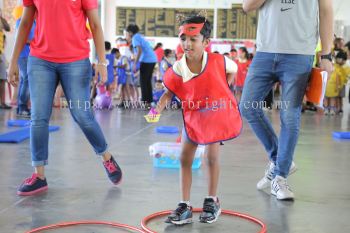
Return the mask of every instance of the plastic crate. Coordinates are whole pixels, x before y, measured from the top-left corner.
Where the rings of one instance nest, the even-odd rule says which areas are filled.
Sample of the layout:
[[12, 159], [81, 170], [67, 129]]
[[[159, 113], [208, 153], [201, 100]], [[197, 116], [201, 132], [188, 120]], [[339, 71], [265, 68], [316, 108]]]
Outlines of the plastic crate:
[[[181, 143], [162, 142], [158, 142], [149, 146], [149, 152], [151, 157], [153, 157], [153, 165], [154, 167], [163, 168], [180, 168], [180, 160], [179, 160], [181, 153]], [[205, 148], [204, 146], [198, 146], [197, 150], [196, 151], [194, 160], [192, 165], [192, 169], [196, 169], [200, 168], [201, 164], [201, 158], [204, 154]]]

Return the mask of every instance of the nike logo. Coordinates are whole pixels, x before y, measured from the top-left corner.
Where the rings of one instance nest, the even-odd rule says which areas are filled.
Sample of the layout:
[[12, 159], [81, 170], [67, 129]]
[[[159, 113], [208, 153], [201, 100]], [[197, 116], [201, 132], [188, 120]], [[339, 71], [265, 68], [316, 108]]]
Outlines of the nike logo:
[[281, 12], [283, 12], [291, 9], [293, 8], [281, 8]]

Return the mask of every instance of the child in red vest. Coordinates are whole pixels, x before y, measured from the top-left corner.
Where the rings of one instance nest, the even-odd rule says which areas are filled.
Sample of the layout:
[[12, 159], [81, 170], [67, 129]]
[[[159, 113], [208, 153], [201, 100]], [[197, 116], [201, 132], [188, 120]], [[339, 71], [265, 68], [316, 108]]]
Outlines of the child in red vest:
[[192, 208], [190, 204], [190, 192], [192, 180], [192, 172], [191, 167], [198, 144], [207, 145], [207, 164], [209, 177], [208, 186], [208, 195], [204, 198], [203, 211], [200, 215], [200, 222], [211, 223], [216, 221], [221, 212], [219, 200], [217, 197], [217, 188], [219, 177], [219, 142], [232, 139], [238, 136], [241, 130], [242, 124], [241, 117], [234, 97], [229, 88], [229, 83], [232, 81], [237, 70], [237, 65], [231, 60], [219, 54], [208, 53], [204, 50], [208, 45], [211, 32], [211, 26], [206, 17], [200, 15], [182, 19], [179, 36], [181, 44], [184, 51], [184, 56], [174, 64], [172, 68], [168, 69], [164, 76], [164, 84], [167, 89], [161, 98], [155, 109], [151, 109], [147, 117], [152, 118], [161, 113], [165, 107], [171, 100], [174, 94], [181, 100], [184, 123], [184, 128], [182, 134], [181, 171], [181, 185], [182, 199], [175, 210], [168, 217], [166, 222], [178, 225], [186, 224], [192, 222]]

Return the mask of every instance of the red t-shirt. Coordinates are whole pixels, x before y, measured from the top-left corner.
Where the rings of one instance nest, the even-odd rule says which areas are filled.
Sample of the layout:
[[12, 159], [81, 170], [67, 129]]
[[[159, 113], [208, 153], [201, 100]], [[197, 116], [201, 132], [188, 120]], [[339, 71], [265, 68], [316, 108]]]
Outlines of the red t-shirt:
[[251, 61], [247, 60], [249, 61], [242, 63], [239, 62], [239, 60], [237, 60], [235, 61], [238, 67], [237, 73], [236, 75], [236, 79], [235, 86], [242, 87], [244, 86], [245, 79], [247, 74], [249, 65], [250, 65]]
[[87, 18], [85, 11], [98, 8], [98, 4], [97, 0], [23, 0], [23, 5], [26, 7], [34, 5], [36, 8], [36, 12], [37, 18], [34, 38], [31, 43], [31, 55], [51, 62], [60, 63], [66, 63], [84, 59], [89, 57], [90, 47], [88, 40], [90, 33], [86, 26]]
[[164, 56], [164, 50], [162, 48], [158, 48], [154, 51], [157, 57], [158, 62], [162, 62], [161, 61]]

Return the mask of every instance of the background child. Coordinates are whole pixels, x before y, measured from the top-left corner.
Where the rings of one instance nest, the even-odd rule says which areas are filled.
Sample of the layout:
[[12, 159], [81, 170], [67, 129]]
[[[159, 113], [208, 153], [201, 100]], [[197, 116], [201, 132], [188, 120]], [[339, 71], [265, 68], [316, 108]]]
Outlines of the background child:
[[[344, 95], [345, 93], [345, 86], [347, 82], [348, 73], [346, 68], [344, 66], [347, 60], [347, 53], [341, 50], [337, 54], [335, 58], [336, 62], [334, 66], [334, 70], [331, 76], [328, 80], [326, 89], [325, 110], [325, 114], [335, 115], [340, 110], [339, 106], [343, 103], [339, 103], [339, 98], [340, 94], [343, 94], [341, 92], [344, 88]], [[337, 107], [338, 104], [338, 109]]]
[[114, 66], [115, 54], [113, 53], [111, 53], [111, 43], [107, 41], [105, 41], [105, 45], [106, 59], [108, 61], [107, 70], [107, 75], [108, 79], [106, 83], [105, 84], [108, 92], [112, 91], [110, 89], [111, 84], [114, 82]]
[[118, 86], [118, 90], [120, 94], [121, 99], [120, 97], [121, 103], [120, 101], [119, 107], [124, 107], [124, 101], [128, 101], [130, 96], [129, 90], [127, 87], [127, 81], [129, 77], [127, 76], [131, 76], [131, 67], [129, 61], [129, 60], [126, 55], [121, 55], [119, 49], [116, 53], [116, 58], [118, 59], [117, 68]]
[[240, 102], [241, 97], [243, 89], [244, 83], [248, 70], [248, 68], [251, 62], [249, 59], [249, 54], [246, 48], [244, 47], [242, 47], [238, 49], [238, 59], [235, 61], [238, 67], [236, 78], [234, 85], [234, 88], [235, 96], [238, 102]]
[[[182, 21], [179, 34], [181, 45], [184, 51], [184, 55], [179, 61], [175, 62], [174, 66], [166, 72], [164, 79], [164, 83], [167, 89], [161, 98], [156, 108], [150, 111], [148, 117], [154, 117], [162, 112], [166, 105], [173, 97], [173, 93], [180, 99], [182, 103], [184, 122], [184, 128], [182, 134], [181, 171], [181, 187], [182, 199], [175, 210], [168, 217], [166, 222], [178, 225], [186, 224], [192, 222], [192, 208], [190, 204], [190, 192], [192, 180], [192, 163], [198, 144], [202, 144], [207, 145], [207, 164], [209, 177], [208, 182], [208, 196], [204, 198], [203, 211], [200, 215], [200, 221], [206, 223], [211, 223], [216, 221], [221, 212], [219, 200], [217, 197], [217, 189], [219, 177], [219, 142], [231, 139], [237, 136], [240, 132], [242, 123], [236, 102], [227, 84], [228, 82], [232, 82], [234, 74], [237, 70], [237, 66], [233, 61], [218, 54], [207, 53], [205, 49], [208, 44], [211, 31], [211, 26], [206, 17], [200, 16], [192, 16]], [[218, 99], [223, 101], [218, 104]], [[193, 103], [196, 107], [190, 107]]]
[[169, 49], [165, 49], [164, 52], [164, 56], [161, 61], [160, 63], [159, 72], [160, 70], [160, 75], [159, 80], [163, 81], [163, 77], [165, 73], [173, 64], [173, 60], [172, 60], [174, 56], [173, 51]]

